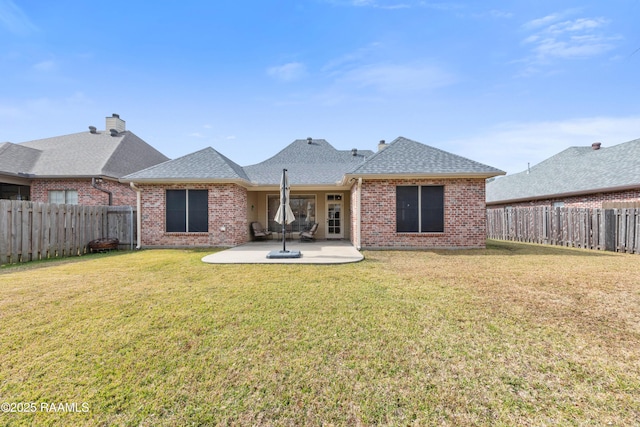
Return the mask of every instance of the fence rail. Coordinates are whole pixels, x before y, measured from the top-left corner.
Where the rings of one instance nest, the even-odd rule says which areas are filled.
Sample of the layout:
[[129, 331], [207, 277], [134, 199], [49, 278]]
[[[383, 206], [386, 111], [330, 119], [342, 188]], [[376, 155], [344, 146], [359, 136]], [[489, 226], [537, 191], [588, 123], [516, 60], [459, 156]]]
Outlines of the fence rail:
[[132, 248], [136, 238], [135, 221], [135, 212], [131, 207], [63, 205], [22, 201], [0, 200], [0, 264], [25, 262], [42, 259], [82, 255], [87, 252], [87, 244], [92, 240], [105, 237], [117, 237], [120, 241], [120, 248]]
[[499, 208], [487, 210], [487, 236], [492, 239], [516, 241], [622, 252], [640, 254], [640, 208], [592, 209], [578, 208], [518, 207], [516, 208]]

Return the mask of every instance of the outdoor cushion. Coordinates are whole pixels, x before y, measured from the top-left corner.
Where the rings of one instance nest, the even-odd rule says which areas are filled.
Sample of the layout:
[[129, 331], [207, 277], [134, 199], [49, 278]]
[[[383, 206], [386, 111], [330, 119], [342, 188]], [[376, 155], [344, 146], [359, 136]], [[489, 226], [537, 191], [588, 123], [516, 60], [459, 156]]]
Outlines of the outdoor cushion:
[[251, 225], [251, 229], [254, 237], [257, 238], [264, 238], [268, 237], [272, 235], [272, 232], [264, 229], [260, 222], [252, 222]]
[[308, 230], [302, 231], [300, 234], [300, 240], [303, 241], [310, 241], [315, 239], [315, 235], [317, 231], [318, 227], [318, 223], [314, 223], [312, 227]]

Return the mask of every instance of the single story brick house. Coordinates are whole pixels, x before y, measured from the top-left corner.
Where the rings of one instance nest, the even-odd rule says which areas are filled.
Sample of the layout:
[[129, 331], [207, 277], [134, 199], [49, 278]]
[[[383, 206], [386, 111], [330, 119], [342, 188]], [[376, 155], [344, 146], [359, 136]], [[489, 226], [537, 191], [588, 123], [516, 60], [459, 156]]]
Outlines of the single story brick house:
[[526, 206], [593, 208], [619, 207], [640, 204], [640, 138], [609, 147], [604, 147], [599, 143], [594, 143], [590, 146], [571, 147], [549, 158], [525, 171], [493, 180], [487, 184], [487, 206], [491, 209]]
[[0, 143], [0, 198], [8, 199], [67, 204], [96, 205], [136, 205], [136, 193], [126, 184], [119, 182], [119, 178], [131, 173], [168, 160], [168, 158], [133, 133], [125, 129], [125, 122], [116, 113], [105, 119], [106, 131], [99, 131], [93, 126], [89, 126], [89, 131], [14, 144], [9, 142]]
[[313, 223], [319, 223], [317, 238], [322, 239], [349, 239], [358, 249], [409, 248], [483, 248], [486, 240], [485, 179], [505, 173], [497, 169], [400, 136], [388, 145], [381, 140], [377, 153], [369, 150], [337, 150], [325, 140], [308, 138], [295, 141], [274, 156], [258, 164], [242, 167], [210, 147], [122, 177], [121, 182], [128, 183], [138, 192], [139, 247], [234, 246], [251, 240], [250, 223], [257, 220], [275, 233], [282, 228], [273, 221], [279, 202], [279, 184], [283, 169], [287, 169], [291, 192], [291, 205], [296, 219], [289, 229], [293, 237]]

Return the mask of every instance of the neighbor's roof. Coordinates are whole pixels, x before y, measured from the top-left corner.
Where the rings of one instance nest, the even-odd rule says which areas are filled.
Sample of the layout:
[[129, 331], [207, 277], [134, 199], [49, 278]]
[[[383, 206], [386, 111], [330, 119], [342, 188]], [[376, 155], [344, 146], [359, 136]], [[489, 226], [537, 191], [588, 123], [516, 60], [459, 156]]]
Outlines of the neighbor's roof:
[[36, 163], [42, 152], [38, 150], [31, 148], [8, 142], [0, 143], [0, 173], [10, 174], [12, 175], [27, 174], [32, 170]]
[[469, 176], [490, 177], [506, 173], [495, 168], [403, 137], [398, 137], [385, 148], [372, 156], [363, 163], [351, 171], [349, 175], [423, 175], [446, 176]]
[[595, 150], [591, 147], [571, 147], [530, 168], [530, 170], [500, 178], [488, 183], [486, 190], [487, 203], [494, 204], [592, 193], [613, 191], [640, 187], [640, 138], [628, 142]]
[[[111, 136], [109, 132], [101, 131], [94, 134], [88, 131], [79, 133], [31, 141], [12, 145], [21, 147], [24, 163], [29, 163], [29, 167], [22, 171], [28, 173], [33, 177], [83, 177], [104, 176], [118, 178], [130, 173], [167, 160], [168, 158], [131, 132], [127, 131], [120, 132], [117, 136]], [[0, 164], [0, 171], [5, 172], [4, 164]], [[39, 152], [36, 159], [32, 152]]]
[[176, 159], [165, 162], [128, 175], [123, 178], [123, 181], [148, 182], [191, 182], [198, 181], [202, 182], [219, 180], [236, 181], [250, 181], [242, 167], [238, 165], [212, 148], [209, 147]]

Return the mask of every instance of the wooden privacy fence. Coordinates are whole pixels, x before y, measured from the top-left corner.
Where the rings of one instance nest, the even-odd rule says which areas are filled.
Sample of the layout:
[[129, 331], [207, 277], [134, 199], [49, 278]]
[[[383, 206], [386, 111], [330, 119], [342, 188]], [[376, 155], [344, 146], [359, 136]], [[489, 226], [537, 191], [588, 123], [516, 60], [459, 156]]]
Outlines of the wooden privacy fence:
[[135, 220], [135, 210], [128, 206], [98, 206], [64, 205], [20, 201], [0, 200], [0, 264], [24, 262], [42, 259], [82, 255], [87, 252], [87, 244], [92, 240], [105, 237], [118, 237], [122, 249], [132, 249], [136, 239]]
[[517, 241], [621, 252], [634, 253], [640, 253], [640, 208], [595, 209], [577, 208], [522, 207], [513, 208], [496, 208], [487, 210], [487, 229], [488, 237], [492, 239]]

